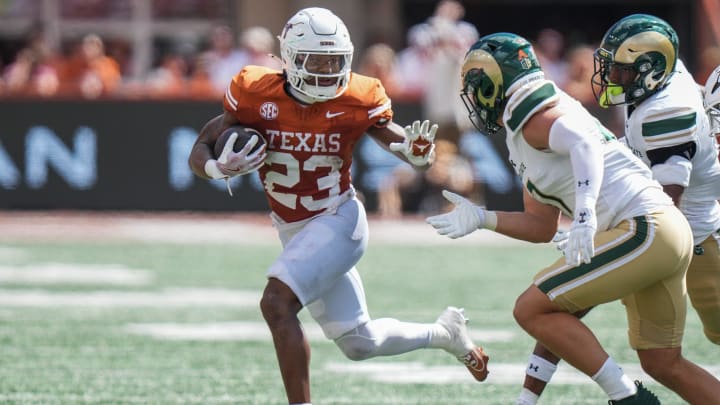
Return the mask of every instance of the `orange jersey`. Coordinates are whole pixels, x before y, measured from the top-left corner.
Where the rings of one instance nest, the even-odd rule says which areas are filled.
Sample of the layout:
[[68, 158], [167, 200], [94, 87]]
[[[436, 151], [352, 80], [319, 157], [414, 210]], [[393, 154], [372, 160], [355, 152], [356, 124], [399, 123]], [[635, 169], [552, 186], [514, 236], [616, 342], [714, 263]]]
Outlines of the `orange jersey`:
[[352, 73], [346, 91], [335, 99], [306, 106], [302, 105], [289, 96], [284, 89], [285, 79], [277, 70], [256, 66], [246, 66], [233, 79], [226, 92], [224, 103], [225, 110], [237, 117], [238, 121], [259, 131], [267, 141], [267, 160], [259, 172], [270, 207], [274, 213], [287, 222], [294, 222], [317, 215], [333, 205], [341, 195], [352, 187], [350, 172], [353, 150], [358, 141], [370, 126], [385, 126], [392, 118], [391, 102], [379, 80]]

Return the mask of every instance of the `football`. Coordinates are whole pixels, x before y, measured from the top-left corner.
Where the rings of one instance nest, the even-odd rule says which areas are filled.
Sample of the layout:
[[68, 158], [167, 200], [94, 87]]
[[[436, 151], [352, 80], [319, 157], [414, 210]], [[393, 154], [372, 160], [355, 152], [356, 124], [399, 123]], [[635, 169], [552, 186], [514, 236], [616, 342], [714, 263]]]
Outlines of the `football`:
[[256, 130], [246, 126], [238, 125], [234, 125], [223, 131], [217, 139], [214, 146], [214, 153], [216, 160], [220, 156], [229, 137], [235, 132], [237, 132], [238, 136], [233, 148], [233, 152], [239, 152], [247, 143], [251, 139], [253, 135], [257, 135], [258, 141], [251, 151], [252, 152], [256, 151], [259, 148], [266, 143], [264, 137]]

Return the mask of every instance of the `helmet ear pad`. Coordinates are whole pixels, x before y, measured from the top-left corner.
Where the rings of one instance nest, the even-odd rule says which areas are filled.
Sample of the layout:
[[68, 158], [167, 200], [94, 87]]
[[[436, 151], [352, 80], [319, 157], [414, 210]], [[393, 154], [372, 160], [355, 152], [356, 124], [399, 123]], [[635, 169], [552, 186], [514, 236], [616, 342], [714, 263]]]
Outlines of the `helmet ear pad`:
[[[649, 52], [641, 57], [643, 59], [649, 59], [638, 64], [638, 72], [642, 74], [650, 72], [648, 76], [653, 80], [653, 86], [655, 86], [658, 81], [661, 81], [666, 71], [667, 63], [665, 56], [659, 52]], [[649, 90], [655, 89], [653, 87]]]
[[633, 81], [629, 83], [618, 83], [622, 85], [628, 101], [632, 104], [640, 102], [660, 89], [665, 83], [669, 77], [666, 69], [667, 65], [666, 58], [662, 53], [652, 51], [644, 54], [638, 57], [633, 65], [633, 69], [636, 75]]

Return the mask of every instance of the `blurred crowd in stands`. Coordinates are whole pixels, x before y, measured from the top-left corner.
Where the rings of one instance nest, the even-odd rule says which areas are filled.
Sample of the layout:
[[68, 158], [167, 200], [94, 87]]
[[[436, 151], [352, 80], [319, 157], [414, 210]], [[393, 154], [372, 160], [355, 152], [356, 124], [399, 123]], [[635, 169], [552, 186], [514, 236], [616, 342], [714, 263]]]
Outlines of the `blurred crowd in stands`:
[[94, 99], [103, 97], [131, 99], [199, 99], [216, 100], [221, 97], [231, 77], [245, 64], [258, 64], [280, 69], [280, 60], [272, 56], [276, 38], [265, 27], [250, 27], [242, 32], [237, 42], [235, 33], [229, 26], [221, 25], [213, 29], [208, 40], [208, 48], [197, 52], [189, 52], [180, 46], [172, 47], [158, 56], [156, 65], [145, 77], [138, 79], [130, 78], [125, 71], [122, 52], [110, 53], [101, 37], [93, 33], [87, 34], [61, 51], [55, 51], [48, 46], [44, 31], [40, 28], [33, 30], [27, 38], [26, 45], [17, 52], [14, 59], [4, 66], [0, 78], [0, 98], [71, 98]]
[[[222, 95], [229, 80], [242, 66], [253, 63], [280, 69], [280, 59], [271, 55], [278, 50], [275, 35], [265, 27], [255, 26], [238, 33], [229, 26], [220, 25], [213, 28], [206, 38], [195, 39], [192, 44], [179, 42], [157, 49], [152, 70], [139, 77], [129, 74], [131, 53], [128, 44], [102, 38], [94, 32], [54, 47], [48, 39], [42, 26], [36, 26], [24, 37], [23, 46], [13, 55], [0, 60], [0, 98], [24, 97], [74, 97], [92, 99], [100, 97], [127, 98], [172, 98], [215, 99]], [[356, 51], [354, 71], [380, 78], [394, 101], [420, 103], [424, 106], [427, 118], [440, 123], [455, 123], [461, 102], [457, 96], [459, 87], [447, 82], [447, 78], [458, 77], [459, 62], [467, 48], [480, 36], [476, 27], [464, 19], [465, 8], [458, 0], [438, 0], [434, 13], [423, 22], [412, 26], [407, 31], [405, 48], [397, 50], [385, 43], [377, 43]], [[540, 30], [532, 40], [546, 74], [573, 96], [590, 106], [595, 104], [589, 83], [593, 68], [592, 54], [596, 44], [567, 44], [563, 34], [551, 28]], [[71, 17], [96, 16], [126, 18], [130, 12], [129, 1], [97, 1], [65, 0], [60, 14]], [[697, 82], [703, 82], [711, 70], [720, 63], [720, 46], [703, 50], [699, 58]], [[169, 0], [154, 0], [152, 14], [159, 17], [181, 13], [183, 8]], [[5, 16], [38, 14], [38, 2], [11, 1], [14, 10], [4, 10]], [[203, 7], [189, 7], [200, 0], [180, 2], [195, 14], [202, 9], [211, 14], [212, 2], [203, 1]], [[449, 138], [456, 140], [458, 134], [448, 134]]]
[[[419, 103], [422, 107], [422, 117], [439, 124], [436, 145], [437, 161], [426, 173], [417, 172], [405, 165], [393, 165], [377, 184], [380, 215], [394, 217], [410, 211], [422, 214], [442, 211], [446, 202], [439, 193], [443, 189], [449, 189], [482, 204], [489, 189], [498, 194], [506, 194], [519, 189], [516, 178], [507, 167], [489, 139], [475, 129], [467, 118], [467, 111], [459, 96], [461, 62], [466, 51], [479, 37], [479, 32], [473, 24], [463, 20], [465, 10], [460, 2], [452, 0], [440, 0], [432, 16], [425, 21], [409, 28], [407, 35], [407, 47], [397, 52], [385, 44], [372, 45], [362, 53], [356, 71], [382, 79], [392, 100]], [[622, 131], [620, 109], [602, 109], [597, 106], [590, 83], [593, 72], [593, 53], [596, 46], [589, 44], [572, 45], [568, 50], [563, 35], [555, 29], [547, 28], [540, 31], [535, 38], [530, 38], [547, 76], [589, 108], [606, 125], [615, 131]], [[457, 82], [447, 82], [457, 77]]]
[[[396, 104], [411, 103], [421, 107], [420, 119], [428, 119], [439, 125], [437, 140], [437, 162], [428, 172], [417, 172], [388, 155], [371, 142], [361, 148], [371, 166], [365, 187], [378, 192], [378, 213], [391, 218], [412, 211], [420, 214], [440, 212], [445, 202], [439, 190], [447, 188], [483, 204], [486, 190], [502, 194], [519, 190], [517, 180], [488, 138], [472, 127], [459, 95], [460, 65], [465, 52], [481, 36], [475, 26], [464, 19], [465, 9], [458, 0], [438, 0], [433, 15], [408, 29], [405, 48], [397, 50], [385, 43], [375, 43], [364, 49], [356, 49], [354, 71], [381, 79], [389, 95]], [[27, 35], [24, 45], [11, 60], [1, 61], [0, 98], [169, 99], [220, 100], [230, 79], [245, 65], [252, 64], [281, 69], [280, 59], [272, 55], [277, 48], [277, 39], [267, 28], [256, 26], [237, 33], [229, 26], [218, 25], [201, 42], [204, 47], [169, 46], [157, 55], [153, 69], [138, 79], [128, 74], [128, 50], [121, 47], [109, 49], [101, 36], [90, 33], [58, 50], [50, 47], [42, 27], [38, 27]], [[593, 53], [597, 44], [567, 44], [565, 36], [554, 28], [545, 28], [530, 38], [546, 74], [567, 92], [581, 102], [607, 126], [617, 134], [623, 133], [620, 109], [602, 109], [597, 106], [590, 83], [593, 72]], [[720, 47], [703, 50], [699, 58], [697, 82], [704, 82], [713, 68], [720, 64]], [[119, 9], [115, 13], [127, 12]]]
[[[418, 172], [407, 166], [384, 161], [379, 153], [373, 162], [385, 172], [375, 186], [378, 193], [378, 211], [382, 216], [395, 217], [408, 212], [423, 214], [442, 211], [448, 208], [440, 193], [441, 189], [449, 189], [483, 205], [488, 189], [497, 194], [506, 194], [520, 189], [517, 179], [509, 170], [498, 152], [499, 148], [472, 126], [459, 96], [460, 65], [465, 52], [480, 37], [476, 27], [463, 19], [465, 10], [458, 0], [440, 0], [433, 15], [423, 22], [409, 28], [407, 35], [407, 47], [396, 52], [386, 44], [374, 44], [362, 53], [356, 71], [382, 79], [392, 100], [419, 103], [422, 107], [422, 117], [439, 124], [436, 163], [426, 172]], [[568, 44], [564, 35], [557, 30], [549, 27], [539, 31], [535, 37], [528, 38], [532, 43], [546, 76], [581, 103], [606, 126], [618, 136], [624, 134], [622, 108], [599, 108], [590, 83], [594, 70], [593, 54], [598, 44], [582, 43]], [[712, 70], [720, 64], [720, 47], [711, 47], [701, 52], [696, 78], [697, 83], [704, 83]], [[457, 77], [458, 82], [447, 82]]]

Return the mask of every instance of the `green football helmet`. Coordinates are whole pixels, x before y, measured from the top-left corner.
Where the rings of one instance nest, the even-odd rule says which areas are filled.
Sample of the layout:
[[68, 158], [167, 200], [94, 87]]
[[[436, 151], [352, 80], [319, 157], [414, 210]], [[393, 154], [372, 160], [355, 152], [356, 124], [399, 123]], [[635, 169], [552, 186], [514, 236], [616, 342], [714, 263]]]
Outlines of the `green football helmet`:
[[507, 97], [518, 87], [523, 83], [544, 77], [539, 62], [529, 41], [515, 34], [509, 33], [495, 33], [481, 38], [469, 49], [465, 56], [461, 71], [462, 88], [461, 97], [469, 113], [469, 117], [474, 126], [483, 133], [494, 134], [502, 127], [498, 122], [504, 109]]
[[646, 14], [634, 14], [621, 19], [608, 30], [594, 56], [595, 65], [592, 83], [595, 96], [601, 107], [625, 104], [637, 104], [663, 88], [674, 71], [677, 60], [679, 41], [675, 31], [665, 20]]

